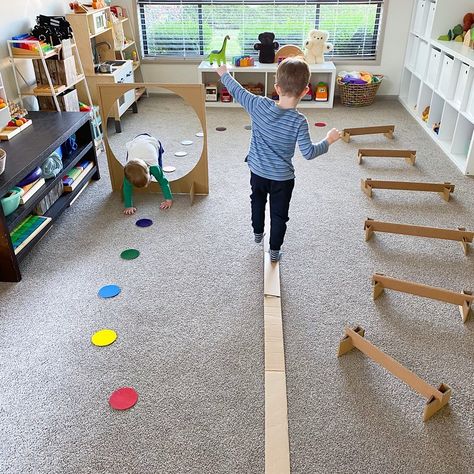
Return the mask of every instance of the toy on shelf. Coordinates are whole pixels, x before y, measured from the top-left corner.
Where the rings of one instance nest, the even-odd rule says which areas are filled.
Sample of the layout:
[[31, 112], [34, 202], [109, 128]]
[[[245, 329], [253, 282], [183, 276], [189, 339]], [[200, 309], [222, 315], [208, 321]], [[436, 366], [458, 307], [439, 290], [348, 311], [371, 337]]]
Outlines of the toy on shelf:
[[76, 1], [74, 2], [70, 2], [69, 5], [70, 9], [74, 11], [74, 13], [87, 13], [88, 11], [88, 9], [81, 3]]
[[275, 62], [275, 52], [279, 47], [279, 43], [275, 41], [275, 37], [274, 33], [270, 32], [259, 33], [258, 39], [260, 42], [254, 44], [254, 49], [259, 51], [259, 62], [263, 64], [270, 64]]
[[312, 101], [313, 99], [313, 91], [312, 86], [313, 85], [309, 84], [307, 93], [303, 96], [301, 100], [304, 101]]
[[271, 92], [270, 98], [273, 100], [279, 100], [279, 96], [275, 89], [273, 89], [272, 94]]
[[439, 122], [435, 122], [437, 123], [434, 123], [432, 128], [434, 132], [434, 133], [439, 134], [439, 131], [441, 123]]
[[293, 45], [283, 45], [275, 54], [275, 62], [279, 63], [288, 57], [294, 57], [299, 56], [303, 57], [304, 55], [303, 51], [297, 46]]
[[220, 98], [221, 96], [221, 102], [232, 102], [232, 97], [226, 88], [222, 88], [221, 91]]
[[258, 83], [256, 84], [242, 84], [242, 88], [243, 87], [250, 92], [256, 95], [260, 95], [260, 96], [264, 95], [264, 86], [262, 83]]
[[424, 110], [421, 117], [424, 122], [427, 122], [429, 118], [430, 106], [427, 106]]
[[219, 66], [226, 63], [226, 49], [227, 41], [230, 40], [230, 36], [226, 35], [223, 41], [223, 42], [222, 46], [220, 50], [214, 50], [210, 53], [208, 58], [211, 65], [213, 65], [214, 61], [216, 61], [218, 66]]
[[320, 102], [324, 102], [328, 101], [329, 97], [328, 88], [328, 84], [324, 82], [319, 82], [316, 86], [316, 90], [314, 96], [314, 100]]
[[5, 100], [1, 97], [0, 98], [0, 110], [6, 108], [7, 106], [7, 104]]
[[13, 102], [8, 102], [11, 119], [8, 123], [7, 126], [0, 130], [0, 140], [9, 140], [11, 139], [23, 130], [31, 125], [32, 121], [26, 118], [27, 111], [18, 105]]
[[29, 56], [33, 55], [42, 56], [40, 51], [45, 55], [54, 51], [55, 49], [52, 45], [42, 40], [39, 40], [35, 37], [27, 33], [27, 34], [18, 35], [11, 38], [15, 41], [12, 45], [12, 55], [17, 56], [27, 55]]
[[41, 232], [52, 220], [51, 218], [47, 217], [33, 215], [29, 215], [24, 221], [11, 232], [11, 238], [15, 254], [17, 254], [33, 240], [35, 236]]
[[472, 42], [474, 38], [472, 27], [474, 23], [474, 13], [466, 13], [463, 19], [463, 24], [458, 24], [449, 30], [447, 34], [438, 36], [438, 40], [443, 41], [454, 41], [462, 43], [470, 47], [473, 47]]
[[92, 110], [91, 106], [89, 106], [85, 104], [84, 103], [79, 101], [79, 110], [82, 112], [90, 112]]
[[216, 102], [218, 101], [218, 97], [217, 86], [216, 84], [206, 84], [205, 89], [206, 101], [209, 102]]
[[464, 38], [464, 45], [470, 48], [474, 49], [474, 28], [472, 28], [466, 32]]
[[252, 67], [255, 65], [254, 62], [254, 58], [253, 58], [249, 56], [234, 56], [232, 62], [235, 67]]
[[324, 63], [324, 54], [329, 52], [333, 50], [334, 46], [330, 43], [326, 42], [329, 36], [329, 32], [318, 30], [310, 30], [308, 37], [304, 44], [305, 50], [304, 56], [308, 64], [320, 64]]

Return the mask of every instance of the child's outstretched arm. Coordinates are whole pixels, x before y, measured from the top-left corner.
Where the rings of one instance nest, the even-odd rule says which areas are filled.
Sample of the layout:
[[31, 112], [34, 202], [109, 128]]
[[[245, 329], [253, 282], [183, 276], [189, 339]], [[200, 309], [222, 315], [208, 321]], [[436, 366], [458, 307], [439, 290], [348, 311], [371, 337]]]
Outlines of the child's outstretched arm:
[[221, 78], [221, 81], [227, 89], [237, 102], [241, 104], [249, 113], [252, 113], [261, 97], [253, 94], [248, 91], [239, 84], [228, 72], [226, 65], [224, 64], [217, 69], [217, 72]]
[[154, 176], [160, 186], [162, 190], [165, 201], [160, 204], [160, 209], [167, 209], [171, 208], [172, 204], [172, 199], [173, 199], [168, 180], [164, 175], [162, 169], [158, 166], [150, 166], [150, 174]]
[[334, 128], [329, 131], [325, 139], [318, 143], [313, 144], [309, 133], [309, 127], [306, 118], [301, 124], [298, 133], [298, 145], [303, 156], [307, 160], [311, 160], [327, 152], [329, 148], [329, 146], [340, 138], [340, 132]]
[[128, 180], [125, 176], [124, 178], [123, 185], [123, 199], [125, 208], [124, 210], [124, 214], [128, 215], [132, 215], [136, 212], [136, 208], [133, 205], [132, 197], [133, 193], [133, 186]]

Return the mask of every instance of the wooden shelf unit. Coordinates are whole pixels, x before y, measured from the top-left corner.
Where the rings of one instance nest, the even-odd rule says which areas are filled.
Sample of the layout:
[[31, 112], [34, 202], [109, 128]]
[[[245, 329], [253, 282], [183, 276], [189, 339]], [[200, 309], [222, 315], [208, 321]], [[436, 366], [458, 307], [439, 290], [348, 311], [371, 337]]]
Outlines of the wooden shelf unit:
[[[276, 71], [278, 64], [261, 64], [256, 60], [254, 67], [237, 67], [227, 64], [229, 72], [239, 83], [243, 84], [248, 82], [253, 84], [260, 83], [264, 84], [264, 95], [270, 98], [274, 84]], [[321, 81], [328, 84], [329, 92], [328, 102], [319, 102], [314, 100], [308, 101], [302, 101], [298, 104], [298, 108], [332, 108], [334, 101], [334, 95], [336, 76], [336, 68], [333, 62], [327, 62], [320, 64], [310, 65], [311, 75], [310, 79], [314, 94], [316, 84]], [[215, 62], [213, 66], [207, 61], [202, 61], [198, 67], [198, 83], [205, 85], [209, 83], [216, 84], [220, 92], [222, 85], [216, 72], [217, 66]], [[206, 107], [241, 107], [237, 102], [221, 102], [220, 99], [216, 102], [206, 101]]]
[[[47, 179], [43, 187], [24, 204], [19, 206], [13, 213], [5, 217], [0, 205], [0, 281], [21, 281], [19, 263], [52, 226], [64, 210], [71, 205], [91, 179], [98, 180], [100, 176], [90, 117], [88, 113], [72, 112], [30, 112], [28, 116], [32, 121], [32, 125], [16, 138], [2, 145], [7, 153], [7, 160], [5, 172], [0, 177], [0, 196], [4, 196], [13, 187], [33, 170], [44, 162], [46, 158], [71, 136], [75, 134], [78, 147], [72, 154], [63, 158], [63, 168], [57, 177]], [[55, 187], [65, 174], [84, 158], [92, 162], [93, 166], [73, 192], [63, 194], [57, 199], [44, 215], [52, 219], [16, 256], [11, 240], [10, 232], [28, 216], [45, 196]]]
[[[399, 100], [409, 112], [459, 169], [464, 174], [469, 175], [474, 173], [474, 50], [453, 41], [440, 41], [436, 39], [462, 20], [466, 12], [472, 11], [472, 0], [467, 0], [415, 0], [402, 77]], [[422, 114], [429, 105], [430, 111], [427, 121], [422, 120]], [[438, 134], [433, 129], [435, 124], [440, 124]]]

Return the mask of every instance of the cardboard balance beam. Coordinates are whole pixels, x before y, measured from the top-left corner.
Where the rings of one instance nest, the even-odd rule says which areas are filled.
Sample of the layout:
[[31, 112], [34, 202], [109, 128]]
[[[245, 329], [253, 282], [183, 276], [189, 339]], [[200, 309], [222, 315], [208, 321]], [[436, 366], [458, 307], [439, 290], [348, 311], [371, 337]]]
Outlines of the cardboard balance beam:
[[450, 201], [450, 194], [454, 192], [456, 186], [448, 182], [442, 183], [431, 183], [413, 182], [395, 181], [373, 180], [370, 178], [366, 179], [361, 179], [361, 189], [367, 196], [372, 197], [372, 190], [375, 189], [402, 190], [412, 191], [435, 192], [440, 193], [445, 201]]
[[416, 150], [404, 150], [382, 149], [358, 149], [358, 163], [361, 164], [363, 160], [363, 157], [401, 158], [405, 159], [409, 164], [414, 165], [416, 160]]
[[372, 278], [373, 287], [373, 299], [376, 299], [383, 293], [384, 289], [390, 289], [397, 291], [415, 295], [457, 305], [459, 308], [463, 322], [467, 321], [474, 299], [474, 297], [471, 292], [465, 291], [461, 293], [442, 288], [434, 287], [414, 282], [389, 277], [379, 273], [375, 273]]
[[395, 126], [393, 125], [385, 125], [383, 126], [362, 127], [356, 128], [347, 128], [342, 131], [342, 139], [347, 143], [349, 143], [352, 136], [360, 135], [379, 134], [384, 134], [388, 138], [393, 139], [393, 137]]
[[427, 421], [430, 418], [449, 402], [451, 395], [451, 388], [445, 384], [441, 384], [437, 389], [425, 381], [391, 357], [382, 351], [365, 339], [365, 330], [359, 326], [353, 329], [345, 328], [345, 336], [340, 342], [338, 352], [339, 357], [356, 348], [408, 385], [425, 398], [427, 399], [423, 415], [423, 421]]
[[279, 262], [274, 263], [270, 262], [269, 247], [269, 227], [270, 217], [267, 207], [264, 243], [264, 341], [265, 363], [265, 474], [290, 474], [290, 460], [286, 379], [282, 314], [280, 292], [280, 281]]
[[463, 228], [458, 228], [458, 230], [433, 227], [411, 225], [377, 221], [369, 218], [364, 222], [365, 238], [366, 241], [370, 240], [375, 232], [391, 233], [396, 234], [448, 240], [460, 242], [466, 256], [468, 254], [469, 246], [473, 241], [474, 237], [474, 232], [467, 231]]

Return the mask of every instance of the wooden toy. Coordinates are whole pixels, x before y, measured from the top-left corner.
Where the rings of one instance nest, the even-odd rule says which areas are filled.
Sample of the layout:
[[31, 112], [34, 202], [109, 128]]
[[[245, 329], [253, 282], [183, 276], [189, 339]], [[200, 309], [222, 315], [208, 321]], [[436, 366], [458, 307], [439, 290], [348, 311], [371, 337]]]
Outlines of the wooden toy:
[[283, 330], [280, 285], [279, 262], [271, 263], [269, 253], [269, 226], [270, 218], [267, 206], [264, 245], [264, 325], [265, 369], [265, 474], [290, 474], [290, 459], [288, 425], [286, 377]]
[[359, 350], [385, 369], [404, 382], [428, 400], [427, 401], [423, 413], [423, 422], [429, 419], [449, 402], [452, 392], [450, 387], [442, 382], [437, 389], [429, 384], [397, 361], [382, 351], [365, 339], [365, 331], [362, 327], [358, 326], [353, 329], [346, 327], [344, 338], [340, 341], [338, 351], [338, 358], [355, 348]]
[[377, 134], [383, 133], [387, 138], [393, 139], [393, 135], [395, 127], [394, 125], [387, 125], [383, 126], [376, 126], [368, 127], [350, 128], [344, 129], [343, 132], [342, 139], [347, 143], [349, 143], [352, 136], [360, 135]]
[[474, 236], [474, 232], [467, 231], [463, 228], [458, 228], [458, 230], [433, 227], [419, 226], [378, 221], [376, 221], [369, 218], [365, 221], [364, 228], [366, 235], [365, 241], [370, 240], [375, 232], [393, 233], [397, 234], [449, 240], [460, 242], [466, 255], [468, 254], [469, 244], [472, 243]]
[[206, 96], [206, 101], [209, 102], [217, 102], [218, 100], [217, 84], [208, 84], [205, 86]]
[[275, 62], [280, 63], [280, 62], [288, 57], [292, 57], [299, 56], [303, 57], [304, 55], [303, 51], [298, 46], [292, 45], [284, 45], [277, 50], [275, 54]]
[[[200, 157], [194, 168], [184, 176], [170, 182], [170, 186], [173, 194], [189, 194], [192, 205], [195, 195], [209, 195], [209, 189], [207, 143], [207, 130], [205, 108], [205, 93], [203, 84], [170, 84], [148, 83], [127, 83], [117, 84], [106, 83], [98, 85], [98, 90], [102, 123], [106, 123], [109, 116], [114, 113], [113, 109], [116, 102], [126, 92], [137, 88], [154, 89], [166, 89], [182, 98], [186, 104], [192, 107], [198, 118], [203, 132], [203, 144]], [[110, 175], [112, 190], [121, 192], [124, 174], [123, 164], [115, 157], [109, 142], [107, 127], [104, 127], [104, 141]], [[134, 192], [148, 192], [157, 193], [161, 192], [159, 185], [152, 182], [147, 188], [137, 188]]]
[[405, 182], [403, 181], [395, 181], [373, 180], [370, 178], [366, 179], [361, 179], [361, 189], [367, 196], [372, 197], [372, 190], [375, 189], [404, 190], [413, 191], [436, 192], [440, 194], [445, 201], [449, 201], [451, 193], [453, 193], [456, 186], [448, 182], [442, 183]]
[[222, 46], [220, 50], [214, 50], [210, 53], [208, 58], [211, 65], [213, 65], [215, 59], [216, 62], [217, 60], [217, 65], [219, 66], [226, 63], [226, 49], [227, 41], [230, 40], [230, 36], [226, 35], [223, 41], [223, 42]]
[[415, 295], [449, 303], [458, 305], [463, 321], [466, 322], [468, 318], [474, 298], [472, 293], [464, 290], [462, 293], [455, 292], [441, 288], [434, 287], [414, 282], [389, 277], [379, 273], [375, 273], [372, 278], [373, 286], [373, 300], [377, 299], [383, 292], [385, 288]]
[[44, 227], [48, 226], [52, 220], [51, 218], [42, 216], [30, 215], [10, 233], [15, 254], [17, 254], [42, 231]]
[[404, 158], [409, 164], [414, 165], [416, 160], [416, 151], [412, 150], [403, 150], [381, 149], [359, 149], [358, 154], [358, 163], [361, 164], [364, 157], [388, 157], [392, 158], [395, 157]]
[[234, 56], [232, 62], [235, 67], [252, 67], [255, 65], [254, 60], [255, 59], [249, 56]]

